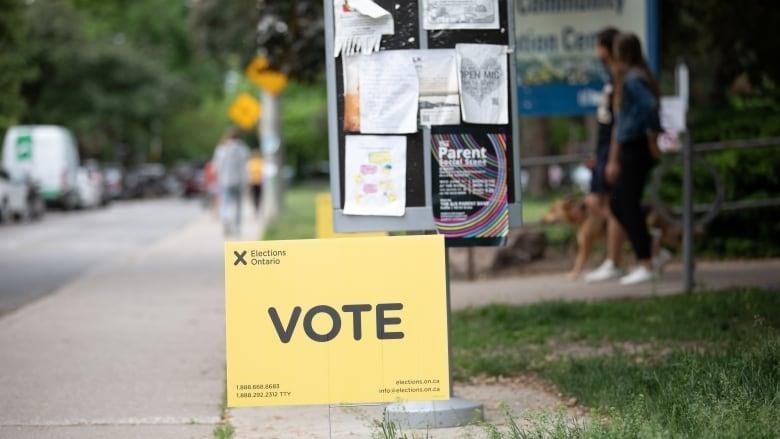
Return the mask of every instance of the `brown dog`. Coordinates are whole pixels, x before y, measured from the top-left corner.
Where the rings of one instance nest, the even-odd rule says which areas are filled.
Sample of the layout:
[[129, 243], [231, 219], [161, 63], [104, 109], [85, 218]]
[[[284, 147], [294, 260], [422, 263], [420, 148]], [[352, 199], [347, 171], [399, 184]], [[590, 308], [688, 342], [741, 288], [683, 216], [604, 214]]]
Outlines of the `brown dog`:
[[[571, 280], [580, 276], [594, 244], [605, 239], [607, 222], [604, 216], [588, 209], [583, 198], [571, 196], [564, 199], [556, 201], [552, 204], [542, 220], [543, 224], [562, 223], [568, 223], [576, 229], [577, 247], [574, 265], [568, 276]], [[654, 238], [654, 246], [662, 245], [668, 247], [679, 249], [681, 241], [681, 231], [679, 227], [667, 221], [650, 206], [646, 206], [646, 212], [647, 224]]]
[[567, 223], [576, 228], [577, 248], [574, 266], [567, 276], [571, 279], [575, 279], [581, 274], [594, 243], [605, 239], [606, 233], [606, 219], [603, 215], [590, 211], [585, 204], [583, 199], [575, 197], [568, 197], [562, 200], [555, 201], [541, 220], [545, 224], [549, 224], [562, 222]]

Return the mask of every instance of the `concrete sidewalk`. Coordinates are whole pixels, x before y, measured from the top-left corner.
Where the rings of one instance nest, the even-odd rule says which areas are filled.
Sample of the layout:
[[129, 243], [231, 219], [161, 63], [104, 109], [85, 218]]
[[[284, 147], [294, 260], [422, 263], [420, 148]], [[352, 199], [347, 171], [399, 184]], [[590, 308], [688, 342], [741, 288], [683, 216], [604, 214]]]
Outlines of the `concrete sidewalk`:
[[[112, 257], [56, 292], [0, 319], [0, 438], [209, 438], [220, 419], [224, 391], [224, 313], [223, 240], [220, 224], [208, 213], [203, 213], [186, 227], [140, 251], [128, 254], [117, 251]], [[259, 235], [259, 225], [248, 213], [242, 237], [256, 239]]]
[[[598, 300], [627, 297], [637, 297], [678, 294], [683, 288], [683, 273], [680, 263], [671, 263], [666, 268], [660, 279], [655, 282], [631, 286], [622, 286], [616, 281], [588, 284], [580, 280], [569, 280], [564, 273], [502, 278], [469, 282], [452, 282], [451, 287], [451, 300], [454, 309], [498, 303], [511, 304], [524, 304], [556, 300], [572, 301], [579, 300]], [[703, 291], [736, 287], [780, 288], [780, 259], [729, 261], [712, 261], [698, 262], [695, 276], [695, 291]]]

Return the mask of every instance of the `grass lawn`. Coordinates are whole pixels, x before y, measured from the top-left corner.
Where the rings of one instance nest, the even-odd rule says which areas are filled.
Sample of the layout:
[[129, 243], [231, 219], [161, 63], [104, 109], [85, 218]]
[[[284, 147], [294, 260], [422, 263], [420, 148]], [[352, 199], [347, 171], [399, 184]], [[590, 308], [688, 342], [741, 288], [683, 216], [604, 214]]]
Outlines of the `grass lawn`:
[[537, 374], [593, 411], [594, 422], [578, 426], [559, 424], [553, 429], [510, 433], [510, 437], [536, 437], [544, 433], [557, 437], [780, 437], [780, 291], [736, 291], [636, 300], [625, 300], [591, 303], [550, 303], [519, 307], [497, 306], [455, 312], [453, 323], [453, 358], [456, 379], [464, 379], [477, 375], [504, 375]]
[[[305, 184], [293, 186], [287, 190], [284, 209], [281, 216], [268, 227], [264, 239], [269, 240], [308, 239], [315, 237], [315, 195], [322, 192], [329, 192], [329, 188], [325, 183], [320, 184]], [[527, 198], [523, 200], [523, 222], [528, 223], [538, 223], [547, 211], [554, 198]], [[569, 225], [549, 225], [544, 227], [549, 242], [553, 245], [566, 245], [572, 238], [573, 233]]]
[[280, 216], [267, 228], [263, 239], [270, 240], [311, 239], [315, 237], [315, 199], [317, 194], [330, 191], [326, 184], [303, 184], [288, 188], [285, 194], [284, 207]]

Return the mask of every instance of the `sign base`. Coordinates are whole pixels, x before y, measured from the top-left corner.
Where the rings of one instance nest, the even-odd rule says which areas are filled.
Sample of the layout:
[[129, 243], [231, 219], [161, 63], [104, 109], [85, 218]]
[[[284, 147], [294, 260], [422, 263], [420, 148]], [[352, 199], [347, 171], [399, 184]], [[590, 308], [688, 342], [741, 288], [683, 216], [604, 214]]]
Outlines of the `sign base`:
[[450, 400], [438, 401], [422, 401], [391, 404], [385, 408], [385, 422], [391, 422], [408, 429], [445, 428], [460, 427], [484, 420], [484, 410], [482, 404], [475, 402], [457, 398], [451, 398]]

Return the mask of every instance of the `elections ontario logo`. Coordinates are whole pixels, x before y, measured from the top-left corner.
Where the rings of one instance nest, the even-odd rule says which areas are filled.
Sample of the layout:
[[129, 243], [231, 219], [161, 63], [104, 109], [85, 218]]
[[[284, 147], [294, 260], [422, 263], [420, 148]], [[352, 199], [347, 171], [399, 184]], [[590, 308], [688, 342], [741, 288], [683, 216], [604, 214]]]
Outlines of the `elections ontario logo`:
[[283, 259], [288, 253], [284, 250], [245, 250], [239, 249], [233, 251], [234, 259], [233, 265], [238, 267], [249, 266], [259, 266], [280, 265]]

